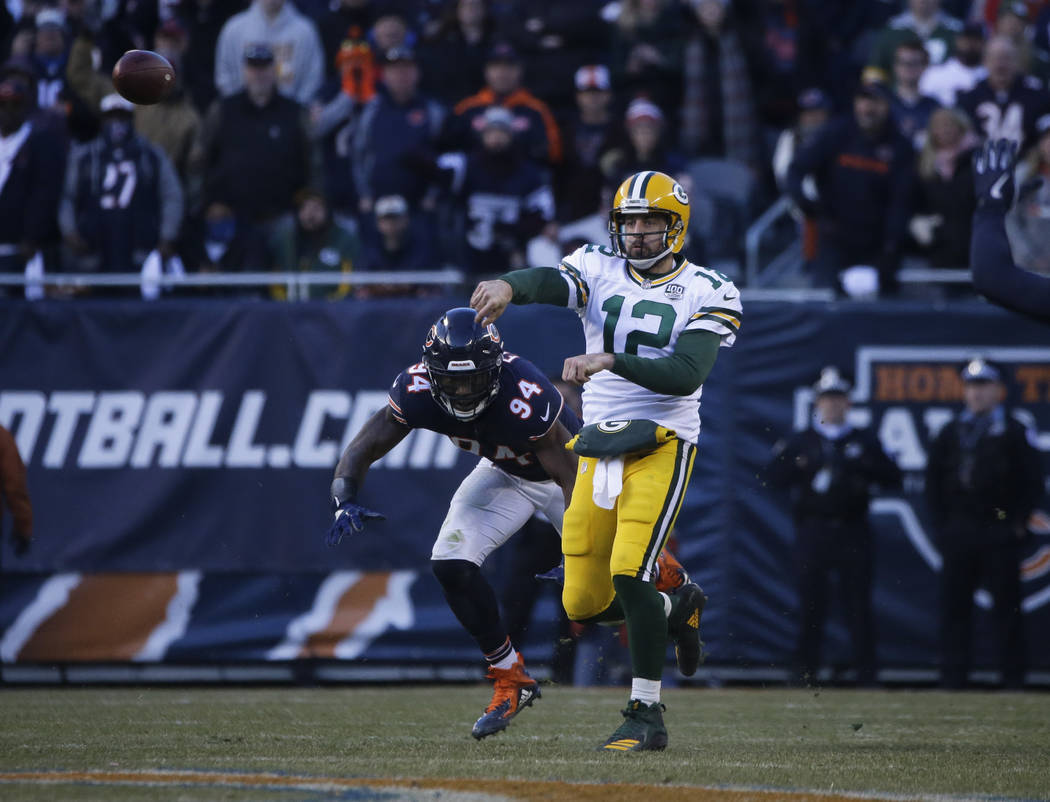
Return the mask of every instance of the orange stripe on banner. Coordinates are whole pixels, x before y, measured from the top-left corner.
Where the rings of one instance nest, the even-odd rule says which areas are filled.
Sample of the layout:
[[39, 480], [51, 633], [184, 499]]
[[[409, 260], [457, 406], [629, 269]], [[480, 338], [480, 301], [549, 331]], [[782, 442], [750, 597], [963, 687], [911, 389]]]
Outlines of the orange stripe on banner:
[[1022, 576], [1026, 579], [1030, 579], [1043, 574], [1050, 568], [1050, 547], [1043, 547], [1028, 559], [1022, 563]]
[[329, 623], [324, 629], [311, 635], [301, 649], [299, 657], [334, 657], [334, 651], [337, 644], [349, 636], [366, 617], [371, 614], [378, 600], [386, 594], [390, 576], [389, 572], [366, 573], [366, 574], [343, 594]]
[[68, 602], [45, 621], [27, 641], [17, 657], [21, 661], [56, 661], [129, 660], [142, 649], [152, 632], [165, 620], [167, 606], [177, 590], [177, 574], [173, 573], [89, 574], [70, 592]]

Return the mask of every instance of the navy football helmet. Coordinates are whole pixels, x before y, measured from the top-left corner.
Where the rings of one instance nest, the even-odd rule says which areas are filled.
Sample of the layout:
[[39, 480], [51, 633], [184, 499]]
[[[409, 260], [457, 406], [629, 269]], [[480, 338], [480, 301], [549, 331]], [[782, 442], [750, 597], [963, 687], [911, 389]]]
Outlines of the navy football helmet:
[[501, 338], [494, 325], [483, 326], [475, 321], [476, 310], [462, 307], [449, 310], [430, 328], [423, 349], [423, 363], [429, 375], [431, 392], [436, 402], [449, 414], [461, 421], [469, 421], [478, 417], [499, 392], [499, 379], [503, 358]]

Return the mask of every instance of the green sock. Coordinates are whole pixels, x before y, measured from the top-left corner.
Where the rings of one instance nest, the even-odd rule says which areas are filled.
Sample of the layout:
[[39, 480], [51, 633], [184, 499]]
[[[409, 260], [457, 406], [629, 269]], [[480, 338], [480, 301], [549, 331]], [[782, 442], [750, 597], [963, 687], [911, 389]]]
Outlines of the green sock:
[[666, 652], [667, 632], [667, 619], [665, 615], [663, 599], [653, 584], [633, 577], [618, 575], [613, 577], [613, 583], [625, 613], [633, 677], [659, 681], [662, 676]]
[[606, 609], [594, 616], [584, 619], [579, 620], [578, 623], [585, 624], [601, 624], [622, 623], [625, 619], [625, 615], [620, 603], [619, 598], [615, 596], [610, 604]]

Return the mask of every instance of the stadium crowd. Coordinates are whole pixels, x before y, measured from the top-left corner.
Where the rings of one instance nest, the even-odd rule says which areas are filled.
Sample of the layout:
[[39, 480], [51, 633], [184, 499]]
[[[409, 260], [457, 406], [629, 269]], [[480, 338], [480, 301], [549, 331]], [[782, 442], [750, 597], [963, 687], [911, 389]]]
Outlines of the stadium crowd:
[[[663, 170], [678, 178], [693, 198], [690, 258], [732, 270], [741, 263], [743, 230], [780, 193], [792, 199], [809, 283], [858, 295], [893, 295], [903, 258], [934, 267], [966, 267], [974, 201], [970, 153], [987, 138], [1008, 138], [1021, 146], [1020, 198], [1007, 223], [1020, 265], [1045, 273], [1049, 192], [1029, 179], [1050, 171], [1050, 4], [1042, 0], [619, 0], [180, 0], [7, 0], [0, 14], [0, 272], [410, 270], [457, 266], [473, 279], [529, 264], [551, 264], [580, 241], [604, 242], [611, 193], [625, 177], [641, 169]], [[115, 93], [108, 75], [117, 59], [130, 48], [154, 49], [173, 63], [178, 85], [159, 105], [135, 107]], [[315, 286], [312, 298], [423, 292], [419, 287], [351, 285]]]

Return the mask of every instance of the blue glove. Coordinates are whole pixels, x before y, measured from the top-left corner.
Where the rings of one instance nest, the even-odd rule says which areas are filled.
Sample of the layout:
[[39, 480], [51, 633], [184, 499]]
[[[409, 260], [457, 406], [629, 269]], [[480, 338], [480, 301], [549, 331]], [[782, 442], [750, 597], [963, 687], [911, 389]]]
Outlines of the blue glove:
[[988, 140], [974, 155], [974, 186], [979, 207], [999, 209], [1004, 212], [1012, 205], [1014, 194], [1014, 170], [1018, 148], [1017, 143], [1006, 139]]
[[385, 520], [385, 516], [380, 513], [368, 509], [348, 500], [339, 505], [335, 512], [335, 518], [325, 537], [325, 543], [330, 547], [338, 545], [344, 536], [348, 535], [353, 531], [362, 531], [366, 520], [372, 519]]

